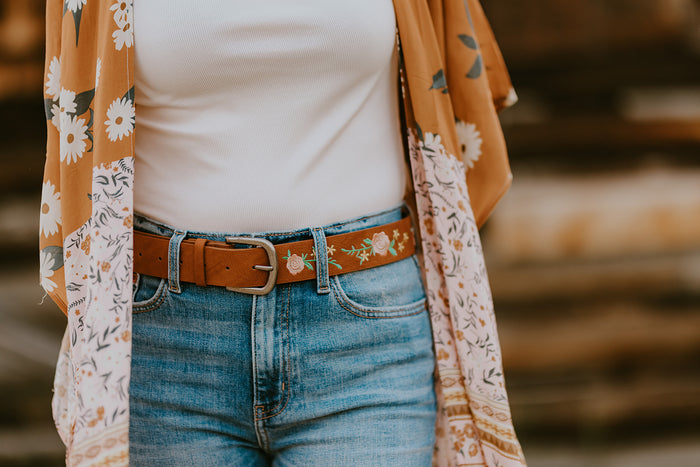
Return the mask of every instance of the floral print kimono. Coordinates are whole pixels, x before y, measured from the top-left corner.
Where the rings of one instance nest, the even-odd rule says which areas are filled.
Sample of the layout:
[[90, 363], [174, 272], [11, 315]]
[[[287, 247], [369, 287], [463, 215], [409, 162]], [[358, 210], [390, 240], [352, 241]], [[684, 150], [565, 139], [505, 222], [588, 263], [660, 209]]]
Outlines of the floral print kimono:
[[[57, 364], [52, 407], [57, 430], [67, 447], [66, 464], [73, 466], [128, 466], [129, 382], [130, 374], [133, 250], [134, 133], [135, 129], [133, 11], [133, 0], [47, 0], [45, 84], [44, 93], [48, 135], [40, 220], [40, 284], [67, 316], [67, 326]], [[478, 230], [510, 185], [512, 177], [496, 112], [516, 101], [500, 52], [477, 0], [394, 0], [401, 60], [402, 119], [407, 160], [413, 177], [405, 197], [417, 214], [423, 271], [437, 359], [436, 388], [438, 404], [434, 466], [525, 466], [525, 461], [513, 427], [505, 386], [493, 306]]]

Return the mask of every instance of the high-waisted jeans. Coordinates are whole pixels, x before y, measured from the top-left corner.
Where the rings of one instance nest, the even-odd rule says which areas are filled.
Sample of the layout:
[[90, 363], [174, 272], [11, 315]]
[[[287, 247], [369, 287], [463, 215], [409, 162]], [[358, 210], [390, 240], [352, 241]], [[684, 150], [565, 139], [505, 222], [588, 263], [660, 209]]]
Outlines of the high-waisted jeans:
[[[130, 459], [133, 466], [430, 466], [433, 447], [436, 401], [433, 384], [434, 356], [425, 294], [416, 255], [390, 264], [330, 277], [319, 272], [317, 279], [278, 285], [267, 295], [253, 296], [214, 286], [205, 287], [178, 281], [177, 261], [173, 261], [168, 280], [139, 274], [134, 282], [132, 370], [130, 388]], [[398, 221], [407, 209], [403, 203], [395, 208], [317, 228], [251, 234], [276, 244], [314, 238], [317, 253], [323, 237]], [[184, 238], [206, 238], [223, 242], [225, 236], [242, 233], [184, 232], [138, 215], [134, 219], [134, 229], [171, 237], [171, 248]]]

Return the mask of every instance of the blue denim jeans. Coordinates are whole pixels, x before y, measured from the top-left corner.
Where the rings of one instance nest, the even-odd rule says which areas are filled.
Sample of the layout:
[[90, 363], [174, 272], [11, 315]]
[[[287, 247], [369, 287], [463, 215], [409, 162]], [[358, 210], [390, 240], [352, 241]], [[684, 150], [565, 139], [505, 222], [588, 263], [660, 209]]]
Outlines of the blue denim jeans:
[[[179, 466], [430, 466], [433, 447], [436, 401], [433, 384], [434, 356], [426, 299], [416, 255], [387, 265], [329, 277], [322, 271], [315, 280], [276, 285], [268, 295], [254, 296], [212, 286], [205, 287], [178, 281], [177, 260], [172, 261], [168, 280], [140, 274], [134, 283], [132, 368], [130, 388], [130, 465]], [[317, 253], [326, 236], [371, 227], [399, 220], [408, 208], [403, 204], [394, 208], [326, 226], [285, 232], [254, 233], [276, 244], [314, 238]], [[225, 236], [241, 233], [184, 232], [137, 215], [134, 220], [134, 229], [169, 236], [173, 253], [183, 238], [202, 237], [223, 242]]]

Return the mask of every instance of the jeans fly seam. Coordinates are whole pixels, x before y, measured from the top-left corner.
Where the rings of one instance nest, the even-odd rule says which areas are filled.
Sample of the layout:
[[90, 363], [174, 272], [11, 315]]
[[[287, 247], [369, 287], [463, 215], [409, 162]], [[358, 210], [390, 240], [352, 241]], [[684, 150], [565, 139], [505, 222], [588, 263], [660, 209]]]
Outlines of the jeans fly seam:
[[266, 451], [269, 451], [270, 447], [269, 438], [269, 434], [265, 425], [262, 419], [255, 419], [255, 428], [256, 434], [258, 438], [258, 443], [261, 448]]
[[257, 389], [258, 382], [257, 355], [257, 351], [255, 327], [257, 316], [256, 310], [257, 308], [257, 298], [254, 294], [252, 298], [251, 313], [251, 353], [252, 359], [251, 366], [253, 390], [253, 414], [256, 437], [259, 445], [263, 448], [266, 448], [266, 443], [265, 434], [261, 432], [261, 428], [265, 428], [258, 425], [258, 410], [264, 406], [257, 403], [259, 400], [259, 395]]
[[256, 421], [263, 420], [273, 417], [283, 412], [288, 404], [290, 398], [289, 385], [289, 375], [290, 371], [289, 356], [289, 310], [290, 306], [291, 286], [286, 286], [287, 296], [285, 311], [286, 332], [287, 334], [286, 339], [286, 353], [284, 356], [284, 375], [283, 382], [285, 389], [283, 392], [283, 397], [275, 406], [265, 410], [263, 405], [257, 405], [256, 408], [261, 407], [264, 409], [261, 411], [262, 415], [275, 410], [282, 405], [282, 407], [277, 412], [259, 417], [256, 410]]

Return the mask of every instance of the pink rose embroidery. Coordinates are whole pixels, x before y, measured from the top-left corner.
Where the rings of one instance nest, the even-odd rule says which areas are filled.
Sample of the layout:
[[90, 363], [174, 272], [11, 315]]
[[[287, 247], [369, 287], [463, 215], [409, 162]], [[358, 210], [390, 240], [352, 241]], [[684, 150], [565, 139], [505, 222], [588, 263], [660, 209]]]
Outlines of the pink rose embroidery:
[[287, 263], [287, 268], [291, 274], [296, 275], [304, 269], [304, 263], [303, 258], [296, 254], [288, 256]]
[[372, 242], [372, 246], [375, 253], [384, 256], [387, 254], [388, 249], [390, 245], [390, 240], [386, 233], [382, 232], [378, 232], [373, 235]]

